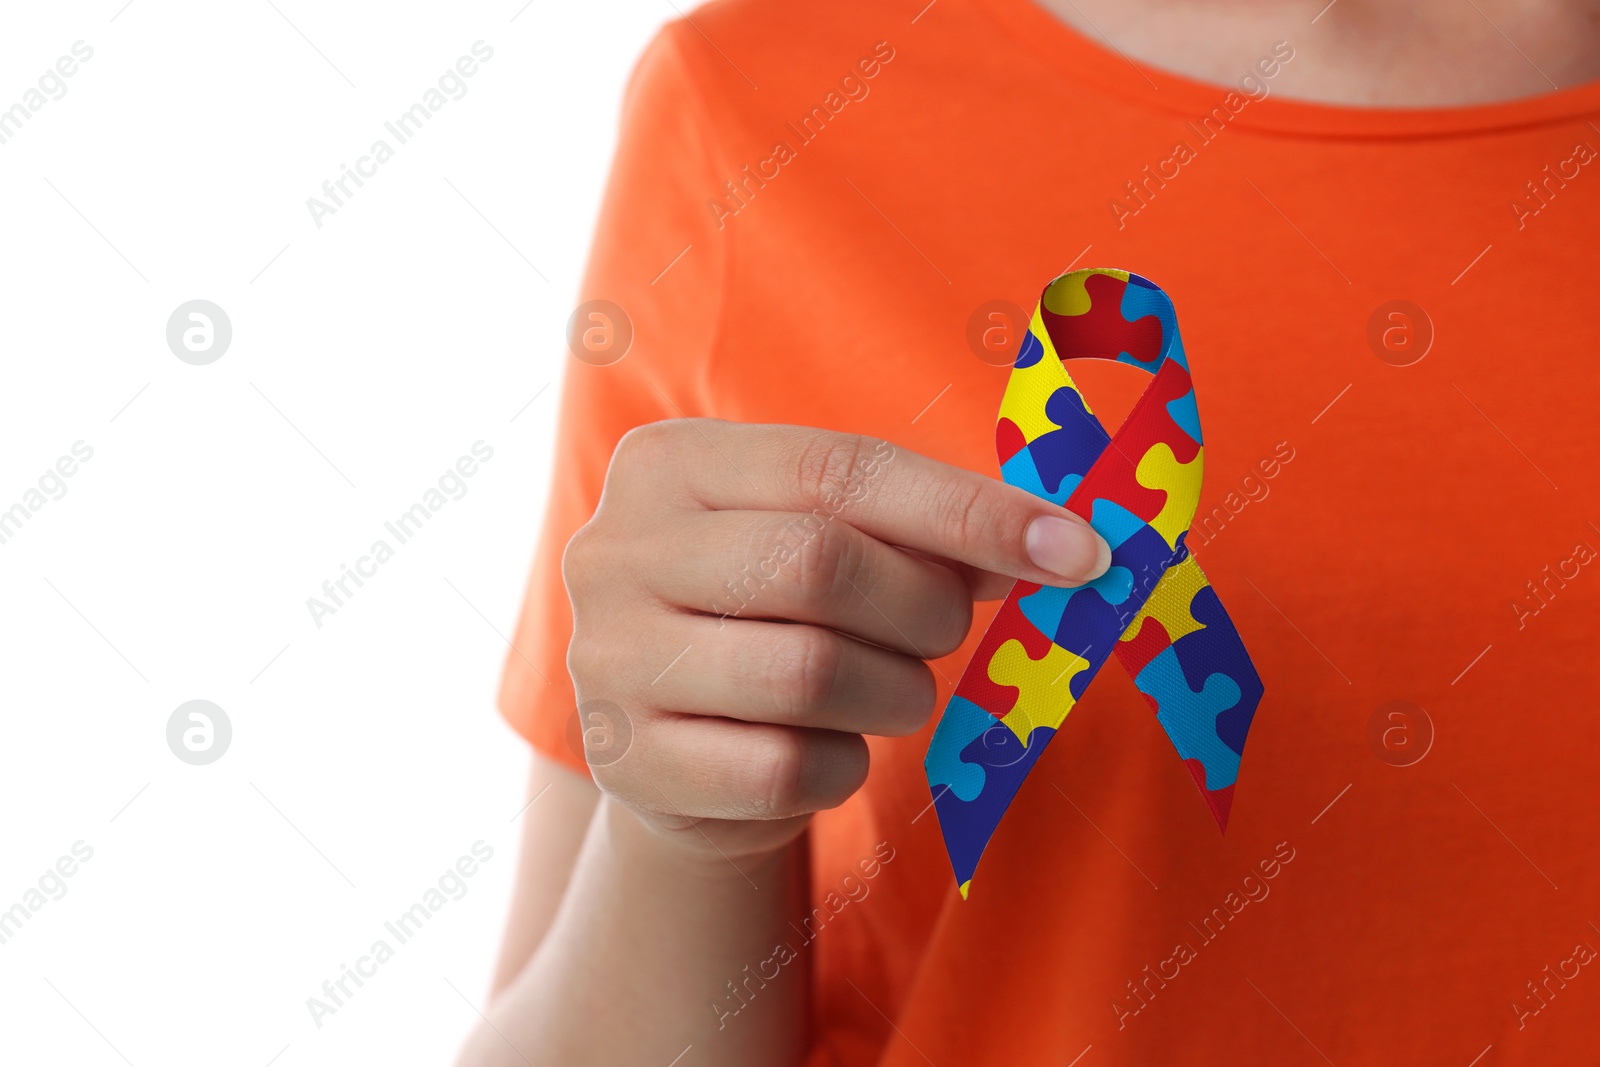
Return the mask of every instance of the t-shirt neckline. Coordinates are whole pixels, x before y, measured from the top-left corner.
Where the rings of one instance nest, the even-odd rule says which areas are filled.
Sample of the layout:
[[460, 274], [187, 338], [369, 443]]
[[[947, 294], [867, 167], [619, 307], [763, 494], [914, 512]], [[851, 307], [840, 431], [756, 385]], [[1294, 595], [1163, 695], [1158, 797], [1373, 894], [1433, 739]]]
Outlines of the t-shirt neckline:
[[1231, 89], [1145, 64], [1079, 32], [1033, 0], [976, 0], [976, 5], [1008, 31], [1022, 47], [1036, 53], [1067, 75], [1089, 79], [1101, 88], [1158, 109], [1193, 118], [1222, 105], [1230, 90], [1247, 103], [1230, 117], [1230, 125], [1273, 132], [1332, 138], [1420, 138], [1472, 134], [1573, 120], [1600, 114], [1600, 80], [1511, 101], [1443, 107], [1378, 107], [1321, 103], [1285, 98], [1273, 92], [1263, 99], [1250, 99], [1236, 84]]

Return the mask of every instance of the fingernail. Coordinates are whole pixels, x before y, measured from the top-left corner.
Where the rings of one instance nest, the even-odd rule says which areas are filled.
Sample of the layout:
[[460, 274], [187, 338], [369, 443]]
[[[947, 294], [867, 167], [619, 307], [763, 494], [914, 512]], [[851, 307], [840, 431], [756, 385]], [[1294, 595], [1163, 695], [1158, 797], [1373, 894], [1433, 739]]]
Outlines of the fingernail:
[[1056, 516], [1044, 515], [1033, 520], [1028, 526], [1025, 537], [1026, 550], [1032, 562], [1040, 568], [1078, 584], [1092, 580], [1105, 573], [1110, 564], [1111, 552], [1109, 545], [1089, 525]]

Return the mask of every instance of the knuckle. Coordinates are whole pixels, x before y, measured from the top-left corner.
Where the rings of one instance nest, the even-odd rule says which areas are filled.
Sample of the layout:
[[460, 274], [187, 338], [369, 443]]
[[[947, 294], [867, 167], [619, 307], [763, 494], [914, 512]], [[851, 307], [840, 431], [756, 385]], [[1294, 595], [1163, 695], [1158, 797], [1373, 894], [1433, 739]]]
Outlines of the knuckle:
[[853, 473], [867, 456], [875, 454], [879, 444], [877, 440], [863, 435], [850, 433], [822, 433], [811, 437], [800, 449], [796, 458], [795, 480], [807, 497], [829, 504], [843, 497], [850, 484]]
[[681, 420], [664, 420], [635, 426], [622, 435], [613, 452], [611, 463], [611, 471], [630, 472], [659, 460], [679, 431], [673, 423]]
[[965, 593], [963, 585], [963, 591], [942, 598], [941, 610], [930, 613], [930, 633], [929, 644], [925, 651], [935, 659], [955, 652], [966, 639], [971, 629], [974, 607], [970, 596]]
[[848, 527], [841, 523], [825, 522], [818, 528], [806, 527], [793, 564], [792, 590], [804, 608], [818, 612], [836, 601], [842, 588], [858, 581], [863, 564], [864, 548]]
[[754, 815], [758, 818], [777, 817], [801, 807], [804, 755], [802, 738], [793, 731], [765, 731], [750, 741], [741, 764], [745, 778], [743, 791]]
[[597, 569], [594, 559], [597, 531], [595, 520], [591, 519], [577, 530], [567, 542], [561, 557], [561, 570], [563, 581], [569, 593], [569, 597], [576, 591], [585, 587], [586, 581]]
[[908, 705], [913, 713], [913, 721], [912, 734], [921, 728], [938, 708], [939, 697], [938, 685], [931, 667], [924, 663], [918, 665], [919, 669], [914, 681], [915, 695]]
[[985, 538], [989, 508], [992, 503], [987, 486], [979, 481], [963, 478], [948, 481], [935, 492], [929, 509], [934, 528], [947, 543], [956, 546], [966, 546], [980, 543]]
[[634, 760], [622, 759], [613, 763], [593, 762], [588, 763], [591, 778], [597, 788], [618, 803], [641, 814], [649, 814], [659, 817], [668, 813], [658, 811], [658, 794], [648, 786], [649, 777], [640, 775]]
[[790, 627], [774, 664], [773, 690], [784, 712], [797, 719], [827, 706], [834, 693], [842, 662], [841, 640], [825, 630], [797, 627]]
[[711, 420], [673, 418], [641, 424], [631, 428], [620, 437], [612, 453], [605, 480], [607, 491], [619, 489], [624, 492], [657, 488], [665, 473], [692, 467], [695, 450], [703, 445], [701, 424]]
[[666, 490], [683, 488], [693, 482], [692, 473], [706, 462], [708, 454], [717, 449], [713, 436], [724, 423], [719, 419], [678, 417], [641, 424], [633, 427], [623, 434], [613, 450], [607, 470], [600, 506], [603, 511], [607, 500], [617, 494], [630, 497], [659, 497]]
[[921, 730], [937, 707], [939, 693], [933, 670], [925, 661], [908, 659], [904, 667], [884, 676], [884, 680], [890, 684], [895, 697], [885, 703], [890, 713], [886, 719], [882, 733], [886, 736], [906, 737]]
[[573, 635], [568, 644], [566, 659], [567, 670], [576, 687], [582, 689], [589, 680], [605, 679], [604, 658], [603, 651], [597, 642], [585, 634], [581, 628], [575, 627]]

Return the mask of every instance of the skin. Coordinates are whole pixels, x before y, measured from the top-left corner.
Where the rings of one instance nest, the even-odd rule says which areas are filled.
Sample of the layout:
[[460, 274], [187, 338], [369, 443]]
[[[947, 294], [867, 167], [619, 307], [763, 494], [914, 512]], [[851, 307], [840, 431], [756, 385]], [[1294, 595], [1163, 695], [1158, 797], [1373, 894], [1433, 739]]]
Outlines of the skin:
[[[1015, 578], [1074, 585], [1104, 571], [1105, 544], [1070, 514], [1000, 482], [898, 449], [869, 476], [852, 465], [877, 453], [874, 441], [797, 427], [675, 419], [634, 430], [616, 450], [597, 513], [568, 546], [564, 570], [576, 624], [568, 662], [580, 702], [604, 698], [626, 709], [634, 736], [624, 758], [593, 769], [594, 782], [535, 754], [514, 899], [486, 1017], [464, 1046], [458, 1067], [540, 1064], [671, 1064], [692, 1045], [686, 1064], [789, 1067], [803, 1060], [809, 969], [803, 953], [763, 986], [747, 985], [743, 1010], [721, 1018], [707, 1005], [767, 961], [806, 906], [804, 829], [812, 813], [843, 803], [866, 779], [866, 735], [903, 736], [919, 729], [934, 711], [934, 682], [924, 660], [954, 651], [968, 630], [974, 600], [1000, 598]], [[1274, 93], [1307, 100], [1373, 106], [1451, 106], [1517, 99], [1600, 78], [1600, 3], [1487, 0], [1398, 3], [1340, 0], [1311, 24], [1318, 4], [1239, 0], [1188, 5], [1152, 0], [1037, 0], [1069, 25], [1141, 62], [1227, 87], [1278, 39], [1290, 39], [1297, 56], [1274, 82]], [[734, 618], [709, 613], [725, 586], [799, 540], [793, 521], [817, 508], [836, 515]]]
[[[840, 804], [862, 785], [869, 766], [864, 734], [903, 736], [920, 730], [934, 710], [936, 683], [924, 659], [956, 650], [970, 629], [974, 599], [1002, 596], [1015, 578], [1075, 585], [1104, 573], [1111, 551], [1081, 518], [1013, 486], [867, 438], [789, 426], [751, 426], [713, 420], [672, 420], [633, 429], [616, 449], [596, 514], [567, 545], [563, 570], [575, 616], [568, 662], [580, 703], [604, 699], [626, 709], [632, 744], [614, 763], [590, 759], [596, 787], [545, 760], [536, 761], [532, 790], [551, 789], [529, 811], [518, 896], [488, 1020], [463, 1052], [462, 1064], [518, 1063], [520, 1049], [563, 1064], [671, 1061], [691, 1043], [706, 1053], [698, 1063], [791, 1063], [803, 1050], [808, 960], [791, 961], [734, 1016], [720, 1017], [707, 1006], [791, 937], [790, 918], [804, 913], [802, 833], [813, 812]], [[744, 604], [728, 598], [711, 614], [724, 581], [740, 579], [747, 563], [765, 579]], [[570, 869], [564, 894], [551, 886]]]
[[1538, 95], [1600, 78], [1600, 4], [1592, 0], [1339, 0], [1324, 9], [1329, 0], [1214, 0], [1200, 4], [1167, 0], [1035, 0], [1042, 7], [1092, 41], [1154, 67], [1229, 88], [1281, 39], [1293, 46], [1296, 55], [1271, 82], [1273, 95], [1331, 104], [1385, 107], [1442, 107], [1492, 103]]

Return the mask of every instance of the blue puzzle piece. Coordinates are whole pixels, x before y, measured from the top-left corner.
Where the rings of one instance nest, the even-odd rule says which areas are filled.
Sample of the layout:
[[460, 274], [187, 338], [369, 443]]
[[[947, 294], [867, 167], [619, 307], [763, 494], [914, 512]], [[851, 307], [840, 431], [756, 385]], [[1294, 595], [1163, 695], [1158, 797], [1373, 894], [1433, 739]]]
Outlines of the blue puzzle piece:
[[1145, 523], [1138, 530], [1113, 549], [1112, 560], [1114, 565], [1124, 568], [1132, 578], [1131, 594], [1116, 603], [1117, 635], [1125, 630], [1174, 560], [1175, 552], [1154, 528]]
[[1041, 481], [1054, 501], [1064, 479], [1071, 475], [1086, 476], [1095, 458], [1109, 445], [1110, 439], [1098, 421], [1084, 406], [1081, 395], [1071, 388], [1063, 386], [1054, 391], [1045, 404], [1046, 417], [1060, 428], [1040, 435], [1026, 445], [1032, 455]]
[[1049, 494], [1045, 489], [1037, 471], [1032, 453], [1025, 446], [1000, 465], [1002, 478], [1008, 484], [1024, 489], [1037, 496], [1049, 498]]
[[[963, 751], [990, 728], [1002, 724], [989, 713], [963, 697], [952, 695], [933, 737], [925, 761], [925, 769], [932, 787], [948, 786], [950, 792], [963, 801], [971, 801], [982, 792], [986, 780], [982, 767], [962, 760]], [[1007, 734], [1012, 732], [1002, 726]]]
[[980, 795], [972, 800], [964, 800], [952, 789], [935, 792], [934, 804], [958, 884], [970, 880], [983, 851], [1023, 781], [1056, 731], [1048, 726], [1035, 726], [1030, 733], [1026, 747], [1004, 723], [990, 719], [993, 727], [969, 743], [961, 754], [966, 763], [981, 767], [987, 781]]
[[1233, 784], [1237, 777], [1240, 753], [1224, 743], [1217, 733], [1218, 717], [1241, 701], [1240, 685], [1226, 674], [1210, 673], [1199, 691], [1190, 688], [1175, 645], [1162, 650], [1135, 678], [1137, 688], [1157, 702], [1157, 719], [1183, 759], [1196, 759], [1204, 766], [1206, 790], [1218, 790]]
[[1198, 444], [1202, 443], [1201, 430], [1194, 392], [1192, 387], [1183, 397], [1167, 402], [1166, 409], [1174, 423], [1187, 435]]
[[1158, 371], [1163, 360], [1172, 359], [1187, 370], [1188, 366], [1178, 335], [1175, 312], [1172, 302], [1162, 291], [1147, 280], [1130, 273], [1128, 285], [1125, 289], [1120, 310], [1124, 319], [1130, 323], [1152, 314], [1160, 320], [1163, 337], [1169, 347], [1153, 362], [1139, 361], [1124, 351], [1117, 359], [1151, 373]]
[[1091, 525], [1107, 542], [1114, 551], [1140, 530], [1148, 525], [1143, 519], [1115, 502], [1100, 497], [1093, 501]]
[[1249, 695], [1249, 691], [1242, 691], [1241, 700], [1218, 715], [1215, 729], [1220, 741], [1231, 750], [1241, 756], [1248, 731], [1264, 688], [1252, 670], [1254, 681], [1254, 696]]
[[1083, 476], [1078, 474], [1067, 474], [1062, 476], [1056, 489], [1052, 492], [1046, 489], [1039, 475], [1033, 452], [1026, 446], [1001, 465], [1002, 479], [1008, 484], [1022, 488], [1035, 495], [1062, 506], [1083, 480]]
[[1106, 604], [1115, 605], [1124, 603], [1133, 590], [1134, 580], [1132, 573], [1125, 567], [1113, 563], [1103, 575], [1084, 585], [1068, 587], [1043, 586], [1036, 592], [1020, 598], [1018, 604], [1024, 615], [1039, 631], [1047, 635], [1055, 635], [1062, 629], [1061, 620], [1074, 596], [1092, 591]]
[[[1068, 601], [1062, 615], [1062, 620], [1052, 638], [1057, 645], [1080, 656], [1097, 668], [1112, 651], [1121, 633], [1118, 609], [1091, 587], [1083, 587], [1081, 594]], [[1081, 697], [1091, 676], [1089, 671], [1082, 671], [1070, 678], [1069, 689], [1076, 700]]]
[[1197, 592], [1190, 606], [1191, 615], [1203, 628], [1181, 637], [1173, 645], [1185, 674], [1186, 684], [1192, 689], [1204, 683], [1208, 675], [1220, 673], [1232, 679], [1241, 692], [1240, 701], [1217, 721], [1217, 731], [1223, 742], [1236, 753], [1241, 754], [1253, 713], [1264, 692], [1262, 684], [1244, 648], [1242, 641], [1213, 588], [1206, 586]]
[[[1088, 661], [1089, 669], [1075, 674], [1068, 684], [1074, 700], [1082, 697], [1095, 673], [1134, 618], [1174, 558], [1174, 552], [1154, 529], [1119, 505], [1097, 499], [1093, 511], [1105, 525], [1112, 548], [1112, 563], [1106, 574], [1085, 585], [1074, 587], [1044, 587], [1019, 599], [1018, 606], [1028, 621], [1058, 646]], [[1179, 555], [1187, 554], [1180, 544]]]
[[1086, 587], [1059, 587], [1043, 586], [1036, 592], [1019, 598], [1018, 607], [1029, 622], [1042, 633], [1053, 638], [1060, 627], [1061, 616], [1071, 598]]
[[1032, 366], [1040, 361], [1044, 353], [1042, 343], [1030, 330], [1024, 334], [1021, 348], [1013, 364], [1014, 368], [1023, 368]]

